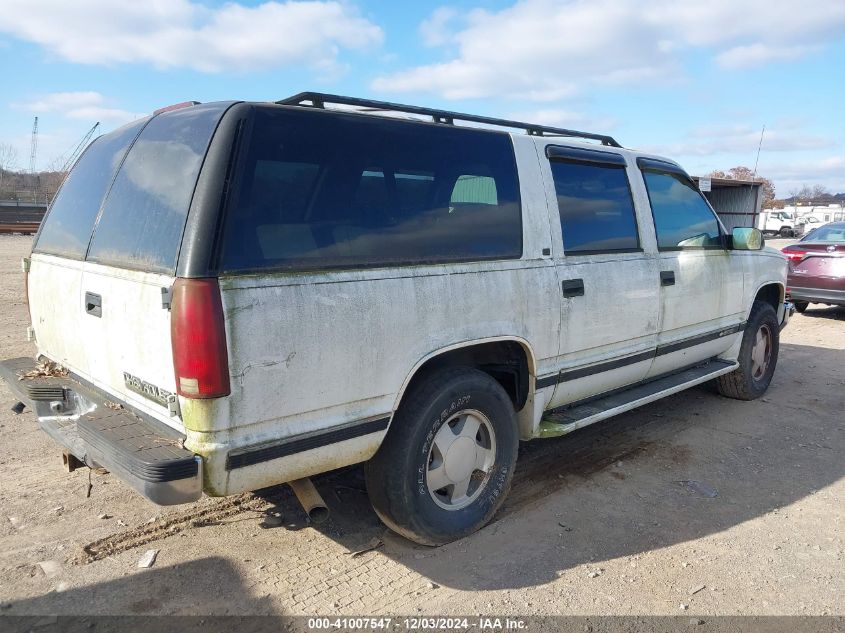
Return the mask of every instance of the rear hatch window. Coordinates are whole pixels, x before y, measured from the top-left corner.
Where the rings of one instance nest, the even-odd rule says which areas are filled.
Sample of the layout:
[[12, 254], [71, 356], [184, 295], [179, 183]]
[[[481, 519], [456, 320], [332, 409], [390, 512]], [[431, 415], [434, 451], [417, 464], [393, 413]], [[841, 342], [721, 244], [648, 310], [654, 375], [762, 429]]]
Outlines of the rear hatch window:
[[172, 274], [175, 270], [179, 249], [190, 204], [206, 151], [222, 113], [221, 104], [208, 104], [165, 113], [152, 119], [132, 147], [113, 185], [92, 238], [87, 260], [111, 266]]
[[33, 251], [73, 259], [82, 260], [85, 256], [95, 221], [103, 200], [125, 155], [127, 150], [149, 118], [145, 118], [96, 139], [85, 151], [72, 170], [55, 198], [34, 246]]

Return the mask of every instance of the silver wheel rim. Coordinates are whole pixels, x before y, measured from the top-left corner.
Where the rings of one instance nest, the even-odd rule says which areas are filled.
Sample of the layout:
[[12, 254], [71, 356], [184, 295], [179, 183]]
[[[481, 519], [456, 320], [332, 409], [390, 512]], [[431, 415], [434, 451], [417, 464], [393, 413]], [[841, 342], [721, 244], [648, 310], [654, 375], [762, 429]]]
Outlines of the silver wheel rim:
[[435, 435], [428, 455], [426, 477], [426, 485], [432, 499], [439, 507], [451, 511], [459, 510], [469, 505], [479, 497], [488, 484], [495, 463], [496, 447], [495, 433], [489, 419], [479, 411], [470, 409], [457, 412], [446, 420]]
[[766, 325], [762, 325], [757, 331], [751, 351], [751, 373], [755, 381], [761, 379], [765, 374], [770, 362], [772, 349], [772, 334], [770, 328]]

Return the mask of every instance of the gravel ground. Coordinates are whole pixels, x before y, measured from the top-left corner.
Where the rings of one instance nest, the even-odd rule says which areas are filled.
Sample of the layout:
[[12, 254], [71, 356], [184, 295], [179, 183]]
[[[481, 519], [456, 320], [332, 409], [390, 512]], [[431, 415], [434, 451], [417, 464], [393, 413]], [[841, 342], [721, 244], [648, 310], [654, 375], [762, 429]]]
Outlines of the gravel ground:
[[[63, 472], [58, 448], [39, 430], [32, 414], [13, 415], [11, 392], [0, 384], [0, 606], [5, 614], [521, 614], [582, 614], [715, 616], [736, 614], [787, 615], [845, 614], [845, 460], [845, 308], [813, 308], [795, 317], [782, 335], [780, 363], [768, 396], [750, 403], [724, 399], [702, 386], [563, 438], [523, 444], [512, 493], [493, 523], [467, 539], [436, 549], [417, 546], [385, 530], [369, 507], [359, 467], [322, 476], [315, 481], [334, 512], [326, 524], [310, 527], [285, 486], [231, 499], [204, 499], [192, 505], [166, 509], [151, 505], [107, 473], [91, 473], [92, 494], [86, 497], [90, 471]], [[32, 354], [35, 348], [23, 339], [27, 322], [19, 263], [31, 239], [0, 235], [0, 358]], [[136, 565], [148, 549], [160, 550], [153, 568], [141, 569]]]

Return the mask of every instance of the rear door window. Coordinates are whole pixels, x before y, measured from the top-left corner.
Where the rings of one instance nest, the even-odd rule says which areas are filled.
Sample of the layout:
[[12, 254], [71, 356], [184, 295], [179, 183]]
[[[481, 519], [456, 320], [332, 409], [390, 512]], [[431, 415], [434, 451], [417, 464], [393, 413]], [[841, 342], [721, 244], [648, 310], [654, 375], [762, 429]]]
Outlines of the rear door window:
[[128, 148], [149, 119], [145, 118], [99, 137], [89, 145], [73, 168], [57, 195], [45, 219], [33, 251], [79, 260], [84, 259], [98, 212]]
[[521, 215], [515, 161], [511, 141], [506, 134], [373, 117], [267, 107], [254, 110], [253, 129], [240, 164], [238, 180], [226, 216], [219, 266], [224, 272], [263, 269], [311, 269], [520, 258], [522, 251]]
[[618, 154], [605, 157], [590, 156], [591, 163], [570, 158], [556, 158], [550, 162], [556, 191], [565, 255], [613, 252], [627, 252], [639, 249], [639, 239], [635, 211], [624, 158]]
[[107, 265], [148, 271], [172, 273], [175, 269], [184, 226], [199, 172], [210, 141], [226, 105], [208, 104], [164, 113], [152, 119], [130, 150], [105, 203], [91, 243], [88, 260]]

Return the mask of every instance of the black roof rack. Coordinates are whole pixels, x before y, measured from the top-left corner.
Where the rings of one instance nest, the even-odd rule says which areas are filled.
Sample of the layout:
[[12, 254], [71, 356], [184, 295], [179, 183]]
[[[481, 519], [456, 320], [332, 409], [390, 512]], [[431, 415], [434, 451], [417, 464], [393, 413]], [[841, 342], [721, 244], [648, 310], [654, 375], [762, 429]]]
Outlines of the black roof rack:
[[365, 108], [377, 111], [390, 111], [429, 116], [435, 123], [452, 124], [457, 120], [524, 130], [531, 136], [560, 136], [596, 140], [607, 146], [622, 147], [613, 137], [607, 135], [592, 133], [483, 116], [464, 114], [450, 111], [337, 95], [314, 92], [303, 92], [278, 101], [276, 104], [322, 108], [327, 104], [344, 105]]

